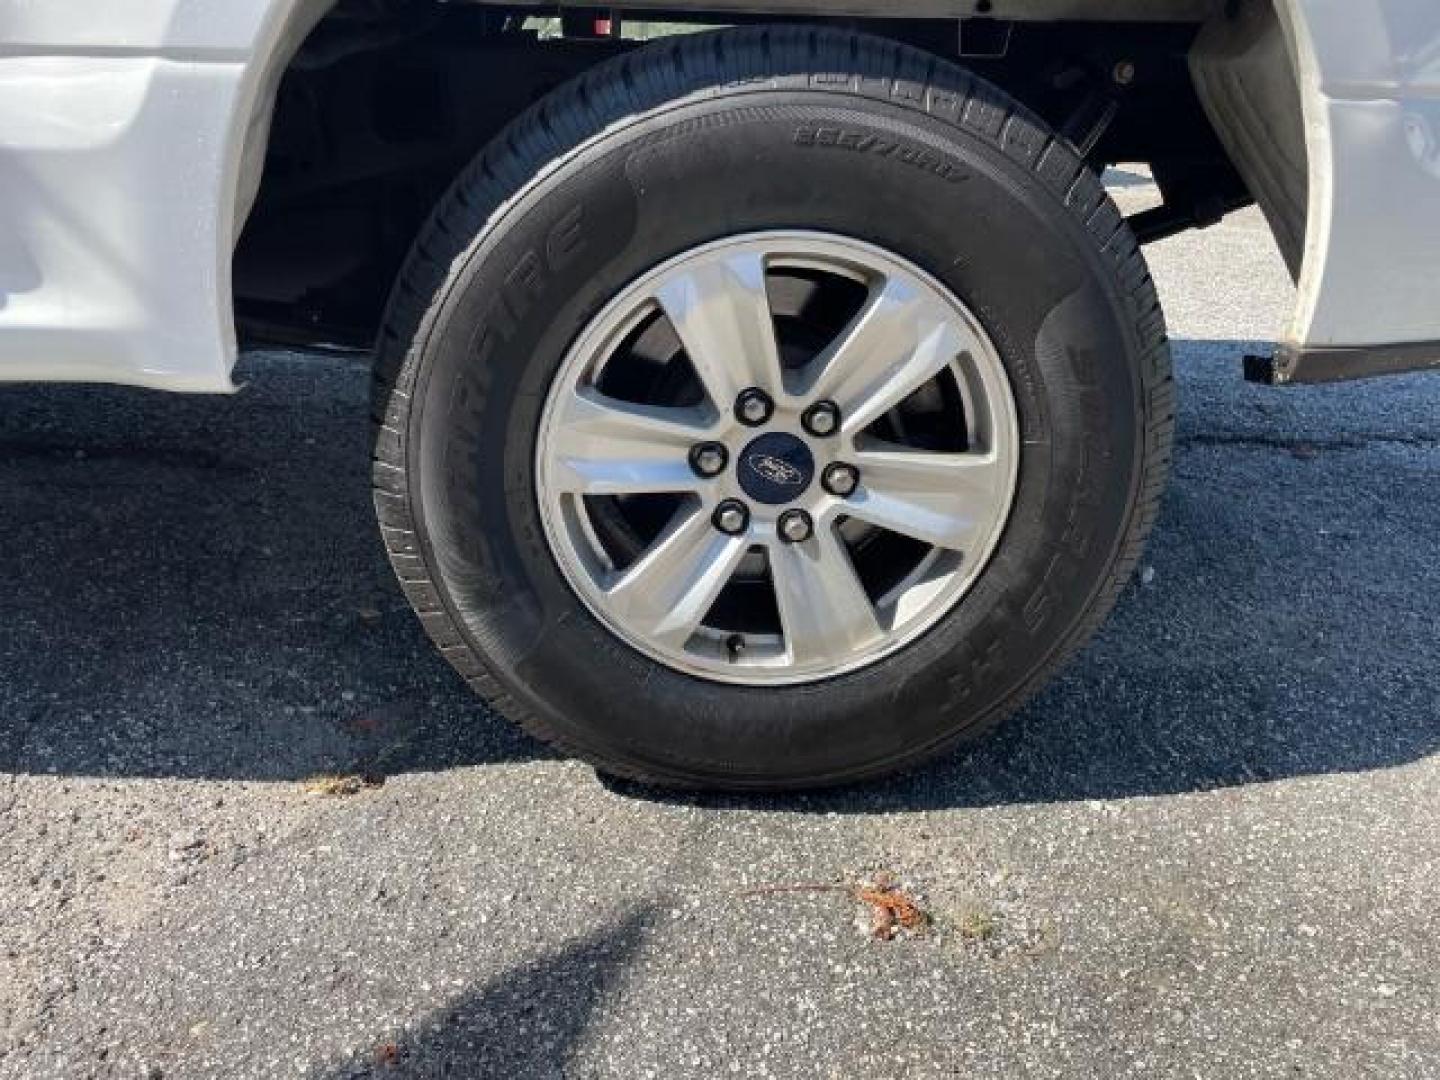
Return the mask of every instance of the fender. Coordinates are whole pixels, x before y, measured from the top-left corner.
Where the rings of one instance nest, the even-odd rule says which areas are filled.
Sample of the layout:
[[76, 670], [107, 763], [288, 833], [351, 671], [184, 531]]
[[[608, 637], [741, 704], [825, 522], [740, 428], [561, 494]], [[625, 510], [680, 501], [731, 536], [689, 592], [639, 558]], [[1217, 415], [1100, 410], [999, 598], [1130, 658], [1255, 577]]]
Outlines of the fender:
[[258, 161], [245, 166], [246, 142], [263, 150], [268, 104], [283, 64], [331, 0], [126, 0], [97, 5], [0, 1], [0, 381], [97, 381], [188, 391], [229, 392], [236, 349], [230, 278], [232, 240], [258, 180]]
[[1309, 179], [1308, 222], [1296, 312], [1280, 351], [1294, 355], [1396, 346], [1418, 359], [1425, 343], [1440, 343], [1440, 149], [1440, 5], [1412, 0], [1375, 0], [1361, 5], [1340, 0], [1280, 0], [1280, 12], [1302, 91]]

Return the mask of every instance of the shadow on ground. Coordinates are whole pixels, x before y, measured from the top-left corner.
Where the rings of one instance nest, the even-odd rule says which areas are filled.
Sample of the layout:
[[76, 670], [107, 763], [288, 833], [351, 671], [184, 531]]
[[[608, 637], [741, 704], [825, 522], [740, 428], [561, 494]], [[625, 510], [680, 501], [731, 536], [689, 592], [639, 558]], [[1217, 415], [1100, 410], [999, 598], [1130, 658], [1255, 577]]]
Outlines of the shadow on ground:
[[[544, 757], [547, 752], [476, 703], [421, 635], [379, 551], [368, 500], [365, 370], [354, 362], [267, 353], [245, 361], [251, 387], [235, 398], [181, 398], [114, 388], [11, 388], [0, 391], [0, 488], [10, 544], [0, 594], [0, 770], [14, 773], [289, 780], [340, 767], [396, 772]], [[1435, 536], [1440, 534], [1440, 459], [1434, 429], [1440, 382], [1411, 379], [1332, 389], [1277, 391], [1244, 386], [1235, 371], [1246, 342], [1178, 343], [1184, 401], [1173, 486], [1140, 583], [1130, 589], [1100, 639], [993, 741], [922, 772], [866, 789], [764, 803], [777, 809], [859, 811], [1145, 795], [1397, 765], [1434, 753], [1440, 742]]]
[[506, 972], [475, 989], [401, 1039], [380, 1045], [318, 1075], [338, 1080], [369, 1076], [404, 1077], [505, 1078], [509, 1080], [545, 1080], [566, 1075], [566, 1067], [608, 993], [624, 977], [642, 942], [653, 912], [643, 907], [610, 926], [594, 932], [526, 966]]

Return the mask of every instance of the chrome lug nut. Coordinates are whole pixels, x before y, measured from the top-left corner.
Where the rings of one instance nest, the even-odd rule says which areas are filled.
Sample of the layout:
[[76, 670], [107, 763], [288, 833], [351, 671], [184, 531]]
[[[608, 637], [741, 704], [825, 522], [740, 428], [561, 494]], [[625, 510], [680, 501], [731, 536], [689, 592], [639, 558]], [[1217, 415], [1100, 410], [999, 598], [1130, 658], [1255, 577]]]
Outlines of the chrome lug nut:
[[728, 535], [738, 535], [744, 532], [749, 522], [749, 512], [745, 505], [738, 500], [728, 499], [718, 505], [712, 517], [712, 522], [718, 530]]
[[855, 491], [859, 483], [859, 472], [853, 466], [843, 463], [837, 462], [826, 466], [821, 476], [822, 486], [833, 495], [843, 498], [847, 497]]
[[782, 514], [778, 522], [778, 530], [783, 539], [792, 543], [798, 543], [809, 539], [813, 531], [812, 521], [808, 513], [803, 510], [791, 509]]
[[833, 401], [819, 401], [806, 410], [802, 418], [803, 427], [811, 434], [818, 437], [825, 437], [834, 434], [840, 427], [840, 412], [838, 407]]
[[722, 444], [714, 442], [704, 442], [696, 445], [689, 451], [689, 461], [692, 468], [699, 476], [708, 478], [719, 475], [725, 468], [728, 461], [728, 452]]
[[769, 420], [773, 412], [773, 403], [768, 394], [757, 388], [748, 388], [738, 395], [735, 405], [736, 417], [747, 426], [760, 426]]

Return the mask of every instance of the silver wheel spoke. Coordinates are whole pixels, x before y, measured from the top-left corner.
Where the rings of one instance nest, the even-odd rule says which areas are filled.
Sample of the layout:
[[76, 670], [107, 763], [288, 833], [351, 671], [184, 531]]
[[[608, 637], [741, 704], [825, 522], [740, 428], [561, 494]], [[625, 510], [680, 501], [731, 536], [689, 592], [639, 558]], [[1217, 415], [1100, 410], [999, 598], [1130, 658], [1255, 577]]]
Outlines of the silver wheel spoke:
[[614, 611], [653, 639], [673, 647], [682, 647], [694, 632], [747, 550], [746, 538], [724, 535], [712, 527], [708, 514], [697, 508], [677, 517], [643, 555], [622, 574], [606, 595]]
[[942, 548], [964, 552], [974, 551], [986, 538], [987, 531], [1008, 498], [1009, 473], [995, 455], [976, 453], [943, 453], [898, 450], [856, 452], [852, 462], [860, 469], [861, 485], [846, 503], [846, 512], [855, 518]]
[[565, 399], [553, 439], [553, 453], [558, 467], [554, 476], [557, 490], [578, 494], [626, 494], [697, 491], [703, 483], [688, 466], [688, 449], [706, 437], [707, 429], [693, 410], [637, 405], [608, 398], [589, 387], [572, 390]]
[[810, 664], [844, 658], [875, 644], [884, 634], [872, 603], [855, 572], [844, 545], [830, 528], [819, 529], [811, 540], [800, 544], [775, 543], [770, 549], [770, 563], [787, 651], [791, 664]]
[[782, 390], [779, 356], [765, 281], [765, 262], [758, 253], [746, 252], [712, 256], [662, 282], [654, 297], [672, 323], [691, 362], [716, 408], [726, 413], [741, 390], [755, 386], [778, 398]]
[[811, 396], [835, 401], [841, 408], [843, 432], [858, 433], [946, 368], [968, 344], [952, 313], [911, 283], [889, 279], [828, 350], [813, 362]]

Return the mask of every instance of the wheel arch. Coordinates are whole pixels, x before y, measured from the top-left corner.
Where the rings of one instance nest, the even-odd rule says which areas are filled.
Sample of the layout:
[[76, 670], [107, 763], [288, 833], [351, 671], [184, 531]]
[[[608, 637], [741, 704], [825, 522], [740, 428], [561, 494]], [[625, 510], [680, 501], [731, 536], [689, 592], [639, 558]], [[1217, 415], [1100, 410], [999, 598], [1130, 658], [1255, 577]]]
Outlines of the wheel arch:
[[[551, 20], [556, 37], [534, 31], [527, 11], [482, 1], [439, 5], [342, 4], [303, 42], [292, 29], [256, 82], [263, 117], [251, 122], [244, 169], [235, 189], [239, 222], [263, 144], [275, 149], [250, 226], [236, 248], [235, 304], [240, 329], [250, 340], [371, 346], [379, 310], [397, 277], [405, 252], [446, 188], [485, 144], [531, 104], [600, 61], [646, 43], [602, 35], [589, 8]], [[905, 0], [885, 7], [885, 18], [841, 19], [835, 12], [877, 6], [813, 0], [706, 0], [705, 4], [640, 4], [625, 10], [637, 18], [684, 18], [694, 23], [810, 23], [856, 29], [925, 50], [994, 82], [1074, 140], [1098, 171], [1106, 162], [1167, 159], [1167, 175], [1182, 179], [1183, 195], [1150, 239], [1202, 222], [1211, 204], [1228, 210], [1250, 198], [1195, 95], [1185, 55], [1202, 20], [1221, 8], [1215, 0], [988, 0], [984, 19], [950, 0]], [[358, 175], [353, 162], [363, 154], [390, 155], [387, 175]], [[317, 151], [331, 130], [359, 140], [323, 160]], [[335, 30], [346, 36], [343, 64], [331, 63]], [[1133, 85], [1116, 75], [1131, 57], [1141, 70]], [[357, 115], [384, 96], [389, 117]], [[388, 146], [383, 124], [404, 129]], [[1125, 105], [1117, 121], [1107, 107], [1118, 99]], [[282, 65], [292, 72], [275, 96]], [[424, 83], [432, 77], [440, 85], [437, 98]], [[429, 9], [439, 25], [420, 25]]]
[[286, 69], [311, 31], [341, 0], [282, 0], [271, 5], [255, 41], [253, 61], [248, 66], [237, 96], [230, 142], [232, 153], [222, 205], [232, 208], [229, 220], [220, 222], [220, 234], [236, 242], [258, 195], [280, 81]]

